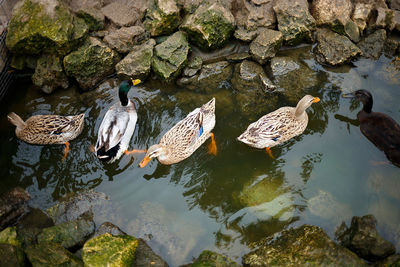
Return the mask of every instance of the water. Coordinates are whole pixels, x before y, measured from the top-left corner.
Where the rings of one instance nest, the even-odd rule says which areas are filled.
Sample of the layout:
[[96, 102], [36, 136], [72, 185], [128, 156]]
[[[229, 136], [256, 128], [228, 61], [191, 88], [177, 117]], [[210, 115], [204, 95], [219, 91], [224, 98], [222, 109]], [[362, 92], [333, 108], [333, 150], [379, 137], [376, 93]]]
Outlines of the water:
[[[165, 132], [192, 110], [216, 95], [216, 110], [217, 122], [214, 131], [219, 152], [217, 157], [208, 155], [206, 145], [201, 146], [191, 157], [180, 163], [166, 167], [153, 159], [143, 170], [137, 166], [144, 155], [125, 156], [111, 165], [102, 164], [88, 148], [96, 141], [98, 128], [108, 107], [118, 99], [117, 93], [118, 81], [113, 79], [106, 81], [97, 90], [82, 94], [75, 88], [57, 91], [51, 95], [45, 95], [26, 83], [19, 83], [1, 109], [0, 122], [1, 194], [14, 186], [22, 186], [32, 195], [32, 206], [44, 208], [52, 206], [59, 197], [68, 192], [92, 188], [108, 194], [116, 207], [106, 219], [118, 225], [127, 233], [146, 239], [151, 247], [172, 266], [188, 263], [205, 249], [213, 250], [227, 255], [240, 263], [242, 255], [250, 251], [250, 243], [285, 229], [307, 223], [320, 226], [332, 237], [337, 226], [344, 220], [348, 224], [352, 216], [360, 216], [371, 213], [377, 217], [379, 233], [400, 248], [400, 169], [389, 163], [384, 154], [364, 137], [357, 126], [351, 124], [362, 106], [340, 97], [341, 93], [360, 88], [370, 89], [374, 97], [374, 110], [388, 114], [400, 123], [400, 106], [399, 73], [391, 79], [381, 71], [390, 66], [392, 60], [383, 56], [378, 60], [360, 59], [349, 66], [328, 69], [316, 63], [310, 54], [310, 46], [298, 49], [281, 51], [280, 54], [299, 58], [309, 69], [314, 80], [297, 91], [294, 96], [308, 94], [320, 97], [321, 101], [308, 109], [309, 125], [303, 134], [272, 149], [275, 159], [270, 159], [264, 151], [251, 148], [237, 141], [236, 137], [253, 121], [266, 113], [286, 105], [295, 105], [298, 98], [284, 92], [278, 92], [261, 101], [252, 114], [243, 113], [237, 101], [236, 93], [229, 80], [210, 94], [198, 93], [174, 86], [169, 86], [150, 79], [128, 94], [137, 104], [139, 119], [129, 148], [144, 149], [157, 142]], [[62, 164], [63, 146], [36, 146], [27, 144], [15, 138], [14, 127], [6, 120], [6, 113], [13, 111], [25, 119], [35, 114], [71, 114], [86, 113], [85, 126], [81, 135], [71, 142], [71, 152]], [[293, 84], [301, 82], [294, 79]]]

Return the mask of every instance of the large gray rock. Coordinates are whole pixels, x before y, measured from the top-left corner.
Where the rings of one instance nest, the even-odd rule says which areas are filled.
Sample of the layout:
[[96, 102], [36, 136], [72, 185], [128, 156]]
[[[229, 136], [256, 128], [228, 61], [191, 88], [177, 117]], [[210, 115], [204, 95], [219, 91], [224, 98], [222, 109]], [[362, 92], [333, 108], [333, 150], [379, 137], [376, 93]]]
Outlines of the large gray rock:
[[155, 0], [153, 5], [148, 9], [146, 13], [145, 20], [143, 23], [147, 31], [150, 32], [151, 36], [167, 35], [173, 33], [177, 29], [181, 22], [180, 11], [179, 7], [177, 5], [175, 0]]
[[317, 59], [321, 64], [339, 65], [349, 61], [357, 56], [361, 54], [361, 50], [355, 45], [346, 37], [338, 34], [328, 29], [321, 28], [317, 30], [317, 38], [318, 44], [316, 50]]
[[115, 1], [103, 7], [101, 10], [105, 16], [107, 18], [113, 23], [120, 27], [124, 26], [129, 27], [127, 26], [132, 26], [139, 22], [140, 22], [141, 17], [138, 11], [134, 8], [127, 8], [127, 5], [122, 3], [122, 1]]
[[142, 80], [146, 79], [149, 74], [151, 69], [151, 65], [153, 54], [153, 49], [156, 43], [154, 39], [150, 39], [149, 41], [144, 44], [140, 45], [134, 46], [131, 52], [123, 59], [117, 64], [115, 68], [118, 75], [124, 78], [130, 78], [134, 77]]
[[314, 0], [312, 3], [312, 14], [315, 19], [318, 26], [325, 25], [329, 26], [336, 31], [342, 32], [344, 26], [349, 19], [352, 12], [353, 8], [351, 0]]
[[388, 0], [389, 7], [392, 9], [399, 10], [400, 12], [400, 1], [398, 0]]
[[286, 0], [275, 2], [274, 7], [273, 7], [277, 17], [278, 23], [278, 27], [279, 31], [283, 34], [284, 42], [290, 45], [296, 45], [304, 41], [309, 42], [313, 41], [312, 34], [316, 24], [314, 19], [309, 12], [309, 8], [307, 0]]
[[395, 253], [395, 249], [394, 245], [387, 241], [382, 238], [377, 231], [376, 228], [377, 221], [373, 215], [366, 215], [362, 217], [353, 216], [351, 223], [350, 228], [347, 228], [343, 221], [342, 225], [338, 229], [335, 234], [341, 245], [348, 248], [364, 259], [371, 261], [381, 260]]
[[203, 5], [198, 8], [195, 13], [188, 16], [180, 27], [181, 30], [187, 32], [191, 43], [205, 50], [211, 50], [223, 46], [233, 33], [235, 26], [235, 21], [233, 16], [229, 10], [217, 2], [212, 4]]
[[27, 203], [30, 199], [30, 195], [23, 189], [19, 187], [16, 187], [7, 192], [0, 197], [0, 231], [7, 227], [12, 225], [28, 213], [28, 207]]
[[372, 14], [373, 9], [373, 5], [372, 4], [364, 3], [356, 3], [354, 7], [354, 10], [352, 15], [352, 19], [356, 24], [358, 26], [359, 30], [361, 33], [366, 29], [368, 20]]
[[66, 249], [57, 243], [40, 243], [42, 244], [33, 245], [26, 248], [25, 252], [29, 260], [33, 267], [54, 266], [83, 267], [83, 262]]
[[396, 11], [386, 8], [385, 8], [380, 7], [376, 8], [376, 13], [377, 13], [375, 21], [371, 26], [373, 28], [385, 28], [391, 31], [396, 27], [394, 20], [395, 14]]
[[86, 90], [91, 89], [108, 75], [113, 74], [116, 63], [120, 60], [119, 54], [110, 48], [104, 43], [98, 39], [91, 36], [86, 43], [77, 50], [67, 55], [63, 60], [64, 68], [68, 76], [73, 77], [76, 79], [82, 89]]
[[276, 17], [273, 8], [274, 0], [260, 0], [262, 1], [254, 0], [238, 0], [235, 4], [234, 13], [233, 13], [237, 24], [239, 27], [239, 29], [243, 29], [247, 31], [252, 32], [260, 28], [268, 28], [272, 29], [275, 28], [276, 21]]
[[334, 243], [320, 227], [307, 225], [304, 225], [298, 228], [286, 230], [282, 232], [275, 238], [269, 238], [258, 243], [262, 245], [257, 249], [243, 256], [243, 261], [244, 266], [369, 266], [349, 250]]
[[64, 72], [61, 58], [55, 55], [44, 54], [37, 61], [37, 66], [36, 64], [35, 72], [32, 76], [32, 80], [33, 84], [40, 87], [42, 91], [49, 94], [53, 92], [56, 88], [60, 87], [65, 89], [68, 88], [69, 84], [68, 78]]
[[105, 17], [100, 8], [105, 4], [102, 0], [69, 0], [69, 6], [74, 13], [79, 17], [83, 19], [88, 26], [90, 31], [95, 31], [102, 30], [105, 25]]
[[136, 45], [143, 43], [148, 37], [148, 33], [146, 33], [143, 27], [139, 26], [133, 26], [129, 27], [121, 27], [121, 28], [109, 31], [107, 35], [102, 40], [111, 48], [121, 53], [128, 53], [134, 49]]
[[153, 59], [152, 60], [152, 68], [155, 73], [162, 79], [166, 81], [171, 81], [178, 76], [186, 64], [190, 48], [187, 39], [186, 35], [182, 32], [178, 31], [172, 35], [165, 41], [155, 46]]
[[386, 32], [384, 29], [380, 29], [369, 35], [362, 40], [358, 43], [358, 47], [361, 49], [363, 56], [371, 58], [378, 59], [382, 53], [384, 49], [386, 38]]
[[264, 29], [266, 30], [261, 31], [257, 38], [253, 40], [250, 46], [250, 53], [255, 60], [262, 65], [266, 63], [270, 59], [274, 57], [281, 47], [283, 39], [283, 36], [281, 32], [268, 29]]

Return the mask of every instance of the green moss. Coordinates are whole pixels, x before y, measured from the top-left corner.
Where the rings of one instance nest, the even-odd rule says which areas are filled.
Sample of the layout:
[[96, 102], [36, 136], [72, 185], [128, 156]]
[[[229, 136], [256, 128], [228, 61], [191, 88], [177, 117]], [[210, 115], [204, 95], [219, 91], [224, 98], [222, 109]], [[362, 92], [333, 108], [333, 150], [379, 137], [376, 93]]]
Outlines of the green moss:
[[17, 235], [16, 227], [15, 226], [13, 227], [9, 227], [0, 232], [0, 243], [4, 243], [12, 245], [17, 247], [21, 247], [21, 242]]
[[77, 15], [79, 18], [83, 19], [86, 24], [87, 24], [90, 31], [96, 31], [103, 30], [105, 25], [104, 26], [104, 21], [99, 20], [87, 13], [82, 11], [83, 12], [78, 12]]

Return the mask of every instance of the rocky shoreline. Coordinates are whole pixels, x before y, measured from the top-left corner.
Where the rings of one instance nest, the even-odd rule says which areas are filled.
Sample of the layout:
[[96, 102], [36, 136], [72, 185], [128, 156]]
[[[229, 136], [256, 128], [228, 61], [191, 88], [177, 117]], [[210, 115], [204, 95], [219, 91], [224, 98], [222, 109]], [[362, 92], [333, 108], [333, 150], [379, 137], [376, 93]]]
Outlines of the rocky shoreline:
[[[21, 188], [15, 188], [0, 197], [0, 266], [137, 266], [168, 266], [167, 262], [153, 252], [143, 239], [134, 237], [125, 233], [117, 226], [110, 222], [104, 222], [96, 226], [93, 219], [96, 207], [102, 207], [107, 199], [105, 194], [90, 190], [76, 194], [69, 194], [52, 207], [44, 211], [29, 206], [30, 195]], [[343, 223], [337, 228], [336, 235], [337, 243], [330, 239], [322, 228], [306, 224], [299, 227], [285, 230], [273, 236], [268, 237], [252, 245], [255, 249], [243, 256], [241, 265], [221, 254], [206, 249], [192, 263], [183, 265], [187, 267], [214, 266], [299, 266], [307, 265], [324, 266], [397, 266], [400, 262], [400, 254], [395, 254], [395, 247], [389, 242], [383, 239], [376, 230], [376, 220], [372, 214], [361, 217], [353, 217], [349, 228]]]

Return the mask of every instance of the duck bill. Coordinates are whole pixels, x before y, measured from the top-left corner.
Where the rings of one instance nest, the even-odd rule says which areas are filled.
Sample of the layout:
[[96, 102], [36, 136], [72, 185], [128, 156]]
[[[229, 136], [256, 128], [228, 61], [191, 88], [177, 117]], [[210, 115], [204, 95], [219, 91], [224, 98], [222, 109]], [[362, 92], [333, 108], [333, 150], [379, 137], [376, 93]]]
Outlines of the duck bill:
[[348, 93], [346, 94], [342, 94], [342, 97], [345, 98], [355, 98], [355, 94], [353, 93]]
[[313, 103], [318, 103], [320, 100], [320, 98], [316, 97], [314, 97]]
[[139, 79], [133, 79], [131, 80], [133, 85], [134, 86], [135, 86], [140, 83], [141, 83], [141, 80]]
[[146, 166], [150, 161], [151, 159], [150, 157], [146, 155], [144, 159], [140, 162], [139, 166], [142, 168]]

